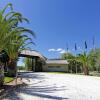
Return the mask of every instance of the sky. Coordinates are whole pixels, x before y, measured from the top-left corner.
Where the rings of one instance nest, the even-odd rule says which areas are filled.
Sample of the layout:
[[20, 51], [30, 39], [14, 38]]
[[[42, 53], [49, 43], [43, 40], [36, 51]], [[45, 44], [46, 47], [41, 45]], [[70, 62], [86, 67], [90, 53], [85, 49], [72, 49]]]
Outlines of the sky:
[[[33, 38], [33, 42], [34, 41], [36, 45], [31, 45], [30, 48], [38, 51], [48, 58], [59, 58], [63, 52], [64, 53], [66, 50], [68, 44], [69, 52], [75, 53], [78, 53], [84, 50], [84, 42], [87, 41], [88, 51], [93, 47], [92, 39], [95, 35], [95, 46], [98, 48], [100, 48], [100, 0], [0, 0], [0, 9], [5, 6], [9, 2], [13, 4], [15, 11], [21, 12], [23, 15], [24, 16], [30, 20], [30, 22], [29, 24], [23, 23], [24, 26], [29, 28], [35, 32], [36, 36], [36, 38]], [[75, 52], [74, 47], [75, 49], [75, 42], [77, 45], [78, 50]]]

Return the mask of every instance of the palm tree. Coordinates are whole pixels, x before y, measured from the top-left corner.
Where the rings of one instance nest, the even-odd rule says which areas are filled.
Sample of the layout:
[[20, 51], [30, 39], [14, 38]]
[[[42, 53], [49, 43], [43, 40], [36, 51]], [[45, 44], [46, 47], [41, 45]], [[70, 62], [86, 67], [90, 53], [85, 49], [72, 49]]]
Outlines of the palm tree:
[[83, 64], [83, 71], [85, 75], [89, 75], [89, 71], [88, 64], [89, 58], [87, 54], [86, 53], [85, 51], [83, 54], [79, 54], [77, 58], [77, 60]]
[[[21, 15], [22, 14], [18, 12], [14, 12], [13, 9], [12, 4], [7, 4], [2, 11], [1, 9], [0, 12], [0, 37], [3, 37], [1, 38], [0, 39], [0, 53], [3, 50], [5, 50], [7, 53], [10, 59], [8, 63], [9, 66], [12, 66], [16, 68], [15, 65], [16, 67], [16, 60], [18, 59], [18, 55], [21, 50], [25, 49], [25, 45], [26, 46], [31, 43], [33, 43], [31, 38], [27, 37], [29, 36], [23, 33], [27, 33], [26, 32], [31, 34], [33, 37], [34, 35], [33, 31], [30, 30], [23, 27], [21, 27], [20, 28], [19, 23], [22, 23], [24, 21], [28, 22], [28, 20]], [[11, 8], [9, 12], [5, 14], [5, 12], [8, 7], [10, 7]], [[0, 62], [0, 66], [3, 66], [2, 62], [1, 64]], [[4, 77], [4, 75], [1, 76]]]
[[[13, 8], [11, 6], [13, 5], [9, 4], [6, 6], [5, 7], [3, 10], [0, 10], [0, 38], [1, 36], [0, 41], [0, 55], [2, 55], [2, 50], [4, 50], [7, 45], [8, 41], [7, 37], [9, 37], [7, 33], [8, 33], [8, 31], [7, 24], [5, 24], [6, 22], [3, 15], [5, 11], [5, 10], [8, 6], [12, 8], [11, 9]], [[4, 80], [4, 64], [1, 60], [0, 58], [0, 85], [2, 85]], [[6, 41], [6, 39], [7, 39], [7, 40]]]
[[[15, 39], [14, 41], [12, 37], [11, 39], [10, 37], [11, 41], [13, 40], [13, 42], [10, 42], [13, 44], [7, 46], [6, 50], [9, 56], [8, 69], [9, 67], [9, 73], [14, 76], [16, 75], [16, 64], [18, 57], [19, 53], [24, 49], [27, 48], [25, 46], [33, 42], [30, 41], [29, 43], [28, 41], [26, 45], [26, 41], [29, 40], [30, 40], [30, 38], [22, 36], [18, 36], [14, 37]], [[13, 70], [13, 71], [12, 72], [12, 70]]]
[[12, 34], [9, 38], [9, 43], [11, 44], [6, 46], [6, 50], [8, 54], [10, 59], [8, 65], [8, 66], [10, 70], [9, 70], [11, 75], [15, 76], [16, 74], [16, 62], [18, 58], [19, 52], [20, 52], [27, 47], [24, 46], [30, 45], [28, 44], [33, 43], [31, 38], [30, 38], [25, 34], [23, 33], [29, 33], [33, 36], [35, 36], [33, 32], [34, 31], [32, 31], [28, 29], [23, 27], [19, 27], [19, 23], [23, 21], [27, 21], [27, 22], [29, 21], [25, 18], [23, 18], [23, 16], [19, 13], [15, 13], [17, 12], [13, 13], [13, 16], [12, 14], [10, 15], [9, 13], [10, 18], [6, 19], [6, 21], [9, 21], [10, 20], [10, 22], [14, 23], [11, 25], [12, 29], [10, 31], [11, 35]]
[[93, 71], [95, 71], [99, 70], [100, 66], [100, 49], [99, 48], [95, 48], [95, 52], [94, 49], [91, 50], [88, 55], [89, 57], [89, 63], [91, 67], [92, 72]]

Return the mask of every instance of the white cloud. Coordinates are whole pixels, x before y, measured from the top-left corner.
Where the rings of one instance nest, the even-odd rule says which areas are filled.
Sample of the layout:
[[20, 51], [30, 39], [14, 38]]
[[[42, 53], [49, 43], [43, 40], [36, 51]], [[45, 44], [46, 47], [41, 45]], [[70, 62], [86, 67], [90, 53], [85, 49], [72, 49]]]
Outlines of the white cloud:
[[59, 51], [57, 52], [64, 50], [61, 48], [59, 48], [55, 51]]
[[62, 50], [58, 53], [62, 53], [61, 54], [66, 52], [66, 50], [62, 49], [64, 50]]
[[52, 49], [48, 49], [49, 52], [53, 52], [57, 50], [53, 48]]
[[56, 49], [52, 48], [47, 51], [52, 52], [56, 52], [61, 53], [61, 54], [66, 52], [66, 50], [61, 48]]

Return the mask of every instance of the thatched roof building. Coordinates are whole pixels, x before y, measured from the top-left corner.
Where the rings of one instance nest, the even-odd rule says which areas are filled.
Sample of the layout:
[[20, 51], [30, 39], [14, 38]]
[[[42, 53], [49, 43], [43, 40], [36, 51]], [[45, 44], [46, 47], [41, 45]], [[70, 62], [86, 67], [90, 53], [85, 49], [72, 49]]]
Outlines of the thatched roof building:
[[45, 57], [40, 53], [38, 51], [32, 50], [23, 50], [20, 54], [19, 56], [26, 57], [38, 57], [43, 60], [46, 60], [46, 57]]

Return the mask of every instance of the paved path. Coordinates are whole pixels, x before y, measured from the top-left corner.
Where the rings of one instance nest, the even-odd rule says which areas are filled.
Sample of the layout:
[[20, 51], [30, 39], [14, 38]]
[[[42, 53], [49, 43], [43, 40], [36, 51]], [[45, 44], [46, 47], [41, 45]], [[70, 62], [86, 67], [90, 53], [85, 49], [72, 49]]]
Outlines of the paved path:
[[100, 78], [98, 77], [86, 76], [76, 75], [64, 74], [60, 74], [42, 73], [24, 73], [23, 76], [24, 77], [23, 80], [25, 82], [29, 85], [27, 86], [18, 88], [16, 91], [12, 91], [9, 96], [2, 100], [100, 100]]

